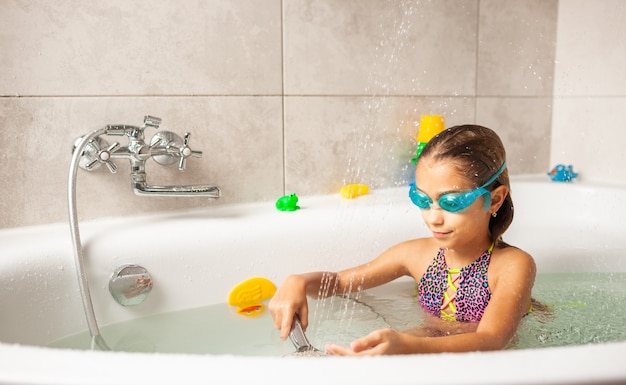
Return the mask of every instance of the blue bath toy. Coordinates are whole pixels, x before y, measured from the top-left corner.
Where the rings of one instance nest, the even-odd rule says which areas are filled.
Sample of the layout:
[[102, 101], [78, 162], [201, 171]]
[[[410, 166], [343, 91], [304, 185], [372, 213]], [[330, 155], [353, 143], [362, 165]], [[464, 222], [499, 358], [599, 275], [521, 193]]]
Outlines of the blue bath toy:
[[283, 196], [276, 201], [276, 208], [281, 211], [296, 211], [301, 207], [297, 206], [298, 201], [298, 197], [295, 193], [293, 194]]
[[566, 166], [562, 164], [559, 164], [546, 174], [551, 178], [552, 181], [559, 182], [570, 182], [579, 175], [573, 171], [573, 166], [571, 165]]

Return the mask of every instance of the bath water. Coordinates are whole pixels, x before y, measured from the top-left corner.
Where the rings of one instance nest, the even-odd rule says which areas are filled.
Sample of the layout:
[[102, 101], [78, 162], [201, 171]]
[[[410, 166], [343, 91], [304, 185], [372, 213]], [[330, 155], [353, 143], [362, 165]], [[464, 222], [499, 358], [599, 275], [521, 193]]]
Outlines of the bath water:
[[[626, 273], [578, 273], [574, 274], [538, 274], [532, 296], [547, 307], [547, 311], [538, 308], [522, 320], [515, 339], [509, 349], [535, 348], [619, 341], [626, 341], [626, 327], [623, 321], [626, 317]], [[252, 319], [236, 314], [233, 308], [224, 303], [200, 308], [156, 315], [101, 327], [101, 333], [111, 349], [119, 351], [205, 354], [228, 354], [254, 356], [278, 356], [290, 354], [295, 350], [289, 340], [281, 341], [268, 312]], [[388, 327], [398, 330], [406, 330], [420, 327], [426, 316], [415, 298], [415, 283], [408, 281], [398, 281], [348, 298], [332, 297], [320, 301], [310, 300], [310, 324], [306, 333], [312, 344], [322, 350], [326, 343], [348, 344], [353, 340], [374, 330]], [[91, 337], [85, 332], [53, 342], [48, 346], [63, 348], [90, 349]]]

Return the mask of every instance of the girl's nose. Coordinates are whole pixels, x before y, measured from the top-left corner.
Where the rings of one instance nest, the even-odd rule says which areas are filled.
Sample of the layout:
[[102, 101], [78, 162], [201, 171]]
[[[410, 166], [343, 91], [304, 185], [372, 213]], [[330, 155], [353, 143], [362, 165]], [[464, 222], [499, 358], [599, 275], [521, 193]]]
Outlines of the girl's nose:
[[432, 225], [439, 225], [443, 224], [444, 218], [443, 211], [440, 207], [435, 208], [431, 207], [430, 209], [426, 210], [422, 210], [422, 214], [424, 219], [427, 224]]

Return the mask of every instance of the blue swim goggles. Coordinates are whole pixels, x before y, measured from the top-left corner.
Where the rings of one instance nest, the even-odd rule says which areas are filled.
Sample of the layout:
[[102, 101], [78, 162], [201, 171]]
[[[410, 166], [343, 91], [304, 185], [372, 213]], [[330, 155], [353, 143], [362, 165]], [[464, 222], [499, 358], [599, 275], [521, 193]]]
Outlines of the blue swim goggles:
[[[494, 182], [497, 178], [506, 168], [506, 160], [492, 177], [481, 186], [471, 191], [462, 193], [449, 193], [441, 195], [438, 200], [438, 204], [443, 210], [454, 213], [464, 210], [476, 201], [480, 196], [485, 195], [484, 202], [484, 208], [486, 212], [489, 208], [491, 203], [491, 195], [489, 191], [484, 188]], [[421, 209], [430, 209], [433, 201], [429, 196], [417, 189], [415, 183], [410, 184], [409, 196], [412, 202]]]

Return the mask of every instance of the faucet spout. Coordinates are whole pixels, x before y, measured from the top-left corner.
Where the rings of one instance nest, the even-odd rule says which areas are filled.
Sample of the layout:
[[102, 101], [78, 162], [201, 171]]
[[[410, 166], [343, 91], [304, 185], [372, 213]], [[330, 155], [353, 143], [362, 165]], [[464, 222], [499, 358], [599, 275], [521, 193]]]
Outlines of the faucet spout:
[[143, 163], [140, 162], [134, 166], [131, 173], [131, 183], [135, 194], [141, 196], [158, 196], [181, 197], [206, 197], [210, 199], [217, 199], [221, 197], [221, 189], [216, 185], [173, 185], [169, 186], [149, 185], [146, 180], [146, 174], [143, 168]]
[[145, 196], [158, 196], [181, 197], [206, 197], [210, 199], [217, 199], [221, 197], [221, 189], [216, 185], [191, 185], [169, 186], [163, 186], [149, 185], [145, 182], [134, 182], [132, 187], [136, 195]]

